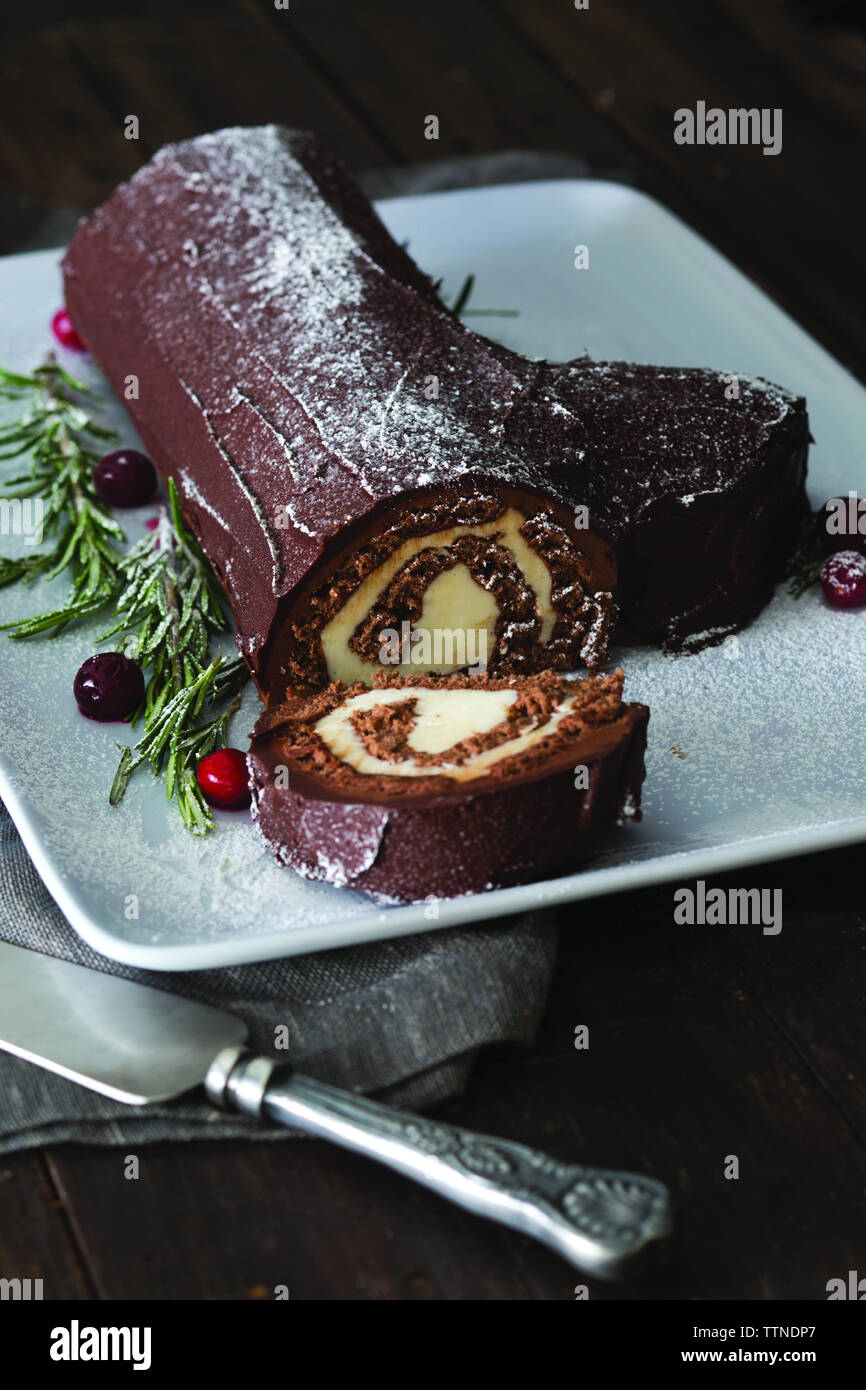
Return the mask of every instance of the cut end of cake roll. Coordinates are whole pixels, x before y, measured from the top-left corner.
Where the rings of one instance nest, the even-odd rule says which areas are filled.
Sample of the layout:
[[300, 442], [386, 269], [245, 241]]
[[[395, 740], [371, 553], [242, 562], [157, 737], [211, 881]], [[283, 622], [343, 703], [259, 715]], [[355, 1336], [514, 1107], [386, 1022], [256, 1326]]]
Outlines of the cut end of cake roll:
[[605, 660], [617, 613], [610, 590], [616, 574], [612, 550], [597, 534], [577, 531], [571, 518], [531, 494], [455, 492], [449, 495], [427, 495], [393, 507], [385, 519], [365, 528], [328, 566], [320, 567], [292, 600], [261, 665], [261, 683], [270, 695], [288, 688], [318, 688], [331, 682], [371, 684], [377, 674], [405, 676], [426, 672], [441, 676], [462, 671], [510, 676], [549, 670], [597, 669]]
[[528, 677], [377, 675], [375, 687], [337, 682], [314, 694], [292, 696], [285, 704], [268, 710], [257, 725], [249, 757], [254, 816], [277, 859], [309, 878], [361, 890], [384, 902], [406, 902], [471, 894], [577, 868], [612, 826], [639, 813], [648, 709], [622, 701], [623, 673], [572, 680], [549, 671]]

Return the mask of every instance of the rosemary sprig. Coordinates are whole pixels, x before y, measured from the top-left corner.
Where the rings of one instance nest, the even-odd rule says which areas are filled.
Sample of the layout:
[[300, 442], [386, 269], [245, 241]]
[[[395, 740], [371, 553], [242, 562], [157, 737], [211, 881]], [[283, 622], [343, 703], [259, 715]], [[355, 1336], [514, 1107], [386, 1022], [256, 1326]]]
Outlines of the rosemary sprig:
[[468, 305], [474, 289], [475, 279], [474, 273], [469, 273], [465, 280], [452, 307], [452, 312], [459, 317], [482, 316], [519, 317], [519, 310], [513, 309], [491, 309], [469, 308]]
[[0, 399], [25, 403], [23, 416], [0, 430], [0, 460], [31, 454], [30, 470], [9, 480], [6, 499], [40, 498], [42, 502], [42, 533], [55, 541], [52, 547], [20, 559], [0, 558], [0, 586], [70, 573], [72, 587], [66, 602], [56, 610], [2, 626], [13, 639], [45, 634], [58, 635], [67, 625], [112, 607], [117, 619], [98, 641], [119, 638], [118, 645], [138, 662], [146, 676], [146, 697], [131, 723], [143, 720], [142, 736], [132, 749], [124, 747], [110, 793], [110, 804], [118, 804], [135, 770], [145, 763], [165, 779], [168, 799], [175, 798], [184, 824], [197, 835], [213, 827], [212, 815], [196, 781], [198, 760], [222, 744], [248, 675], [244, 661], [209, 655], [211, 637], [229, 630], [218, 585], [200, 548], [183, 524], [176, 487], [170, 482], [168, 507], [161, 507], [157, 528], [125, 554], [117, 547], [125, 535], [92, 484], [93, 468], [116, 435], [93, 420], [86, 406], [95, 398], [50, 355], [30, 376], [0, 370]]
[[466, 307], [473, 291], [475, 278], [474, 274], [470, 273], [466, 277], [452, 308], [453, 313], [458, 316], [462, 314]]
[[226, 631], [227, 623], [217, 585], [199, 546], [183, 525], [176, 486], [169, 482], [169, 508], [161, 508], [157, 530], [139, 542], [119, 564], [124, 585], [115, 605], [120, 619], [99, 640], [121, 636], [121, 645], [148, 674], [144, 703], [131, 722], [143, 717], [142, 736], [133, 747], [123, 749], [110, 794], [111, 805], [119, 803], [136, 768], [147, 762], [156, 776], [164, 773], [168, 800], [175, 796], [184, 825], [197, 835], [213, 827], [213, 817], [197, 783], [195, 767], [202, 757], [225, 742], [228, 722], [240, 703], [240, 693], [249, 675], [242, 659], [226, 661], [221, 654], [209, 661], [210, 635]]
[[797, 546], [787, 565], [786, 577], [789, 581], [787, 592], [795, 598], [799, 598], [815, 584], [828, 557], [819, 543], [814, 514], [810, 513], [802, 522]]
[[19, 559], [0, 558], [0, 587], [14, 582], [31, 582], [39, 576], [50, 580], [67, 570], [71, 576], [71, 591], [61, 608], [2, 626], [12, 638], [26, 638], [42, 633], [59, 634], [70, 621], [83, 619], [107, 607], [120, 591], [119, 565], [122, 557], [115, 544], [124, 540], [123, 532], [93, 486], [92, 471], [115, 432], [97, 423], [84, 407], [93, 397], [84, 385], [60, 367], [52, 353], [29, 377], [0, 369], [0, 399], [27, 402], [23, 417], [0, 429], [0, 460], [31, 454], [30, 470], [9, 479], [5, 499], [39, 498], [42, 502], [42, 534], [55, 540], [52, 548]]
[[788, 575], [789, 580], [788, 593], [795, 598], [799, 598], [811, 588], [817, 581], [828, 556], [824, 554], [817, 556], [799, 550], [789, 562]]

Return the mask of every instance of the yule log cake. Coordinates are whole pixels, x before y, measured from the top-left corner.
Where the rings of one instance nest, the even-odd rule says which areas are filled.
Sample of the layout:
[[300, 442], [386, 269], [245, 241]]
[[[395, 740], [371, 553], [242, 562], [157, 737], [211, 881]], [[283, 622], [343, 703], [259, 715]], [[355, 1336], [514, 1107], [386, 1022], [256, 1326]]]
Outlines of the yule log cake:
[[648, 710], [622, 701], [622, 674], [567, 681], [558, 671], [603, 666], [619, 609], [624, 632], [677, 649], [713, 641], [752, 618], [769, 597], [802, 512], [808, 428], [804, 402], [778, 387], [702, 369], [667, 369], [582, 358], [560, 365], [524, 358], [464, 329], [331, 154], [310, 134], [267, 128], [223, 131], [164, 149], [80, 227], [64, 261], [67, 306], [79, 332], [110, 377], [163, 476], [175, 478], [190, 525], [225, 585], [245, 654], [267, 706], [250, 751], [254, 814], [277, 857], [304, 873], [396, 901], [475, 891], [573, 867], [614, 821], [638, 814]]
[[269, 704], [296, 687], [370, 680], [380, 663], [383, 632], [462, 633], [465, 647], [431, 650], [430, 668], [446, 673], [469, 664], [483, 650], [490, 672], [515, 674], [604, 664], [615, 616], [613, 593], [626, 631], [674, 648], [713, 641], [752, 618], [770, 596], [803, 506], [808, 428], [804, 402], [779, 387], [709, 371], [575, 361], [561, 366], [523, 358], [469, 331], [438, 301], [434, 286], [388, 234], [369, 203], [328, 150], [313, 135], [266, 127], [225, 130], [165, 148], [80, 226], [64, 261], [67, 305], [74, 323], [109, 376], [163, 476], [176, 478], [187, 518], [226, 587], [246, 657]]
[[574, 867], [592, 851], [601, 830], [638, 811], [648, 711], [644, 705], [622, 703], [622, 671], [573, 680], [553, 672], [517, 677], [376, 677], [376, 686], [333, 684], [324, 691], [297, 695], [265, 712], [249, 753], [259, 823], [277, 858], [307, 876], [362, 890], [383, 901], [409, 901], [479, 892]]

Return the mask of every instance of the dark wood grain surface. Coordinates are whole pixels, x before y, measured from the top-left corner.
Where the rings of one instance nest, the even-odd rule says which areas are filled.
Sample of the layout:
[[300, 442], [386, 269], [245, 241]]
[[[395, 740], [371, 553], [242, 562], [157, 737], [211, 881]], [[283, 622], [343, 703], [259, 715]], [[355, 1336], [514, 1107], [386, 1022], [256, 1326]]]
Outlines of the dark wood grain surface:
[[[355, 169], [523, 147], [580, 155], [596, 173], [625, 180], [658, 197], [732, 258], [854, 372], [866, 381], [863, 146], [866, 133], [866, 33], [858, 6], [768, 0], [594, 0], [585, 12], [565, 0], [440, 0], [434, 5], [293, 0], [285, 12], [266, 3], [140, 4], [72, 3], [17, 6], [0, 56], [0, 251], [51, 243], [51, 233], [105, 196], [164, 142], [230, 123], [276, 121], [315, 127]], [[561, 912], [561, 961], [541, 1036], [532, 1050], [501, 1049], [482, 1058], [465, 1096], [444, 1108], [445, 1118], [537, 1145], [565, 1158], [656, 1173], [674, 1186], [679, 1208], [679, 1233], [666, 1265], [632, 1287], [589, 1286], [592, 1298], [824, 1298], [827, 1280], [866, 1266], [866, 855], [857, 847], [749, 870], [731, 881], [783, 890], [785, 927], [777, 938], [752, 927], [683, 927], [672, 923], [672, 886], [576, 905]], [[124, 1180], [121, 1150], [65, 1147], [0, 1160], [0, 1267], [44, 1280], [46, 1298], [266, 1299], [280, 1283], [297, 1299], [571, 1299], [577, 1275], [530, 1241], [475, 1220], [393, 1175], [315, 1141], [277, 1144], [158, 1145], [141, 1152], [141, 1180]], [[703, 98], [709, 105], [782, 107], [785, 145], [776, 158], [754, 149], [679, 147], [672, 140], [672, 112]], [[440, 140], [424, 140], [424, 116], [440, 116]], [[124, 139], [123, 117], [140, 118], [140, 141]], [[578, 1024], [590, 1025], [589, 1050], [572, 1045]], [[740, 1158], [739, 1180], [723, 1176], [727, 1155]]]

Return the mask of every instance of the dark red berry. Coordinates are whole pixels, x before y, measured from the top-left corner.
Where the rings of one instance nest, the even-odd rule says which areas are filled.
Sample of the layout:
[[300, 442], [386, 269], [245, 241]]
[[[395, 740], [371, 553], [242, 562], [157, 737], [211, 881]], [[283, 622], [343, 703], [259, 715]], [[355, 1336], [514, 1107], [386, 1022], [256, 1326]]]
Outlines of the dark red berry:
[[866, 557], [851, 549], [837, 552], [826, 561], [821, 572], [821, 585], [826, 600], [833, 606], [840, 608], [854, 608], [866, 604]]
[[110, 505], [119, 508], [132, 508], [148, 502], [156, 490], [157, 478], [153, 463], [142, 453], [133, 449], [122, 449], [105, 455], [95, 467], [93, 477], [94, 485], [100, 497]]
[[199, 785], [206, 798], [214, 805], [223, 809], [234, 809], [249, 806], [250, 798], [246, 757], [242, 751], [232, 748], [222, 748], [214, 751], [202, 758], [198, 764], [197, 777]]
[[141, 669], [135, 662], [121, 653], [109, 652], [89, 657], [79, 669], [74, 680], [74, 695], [82, 714], [91, 719], [101, 722], [119, 721], [130, 716], [145, 698], [145, 683]]
[[75, 329], [65, 308], [61, 308], [53, 316], [51, 322], [52, 331], [56, 339], [65, 349], [81, 352], [87, 351], [86, 346]]
[[845, 550], [856, 550], [866, 554], [866, 505], [861, 509], [857, 495], [830, 498], [816, 514], [815, 522], [819, 541], [825, 552], [829, 554]]

